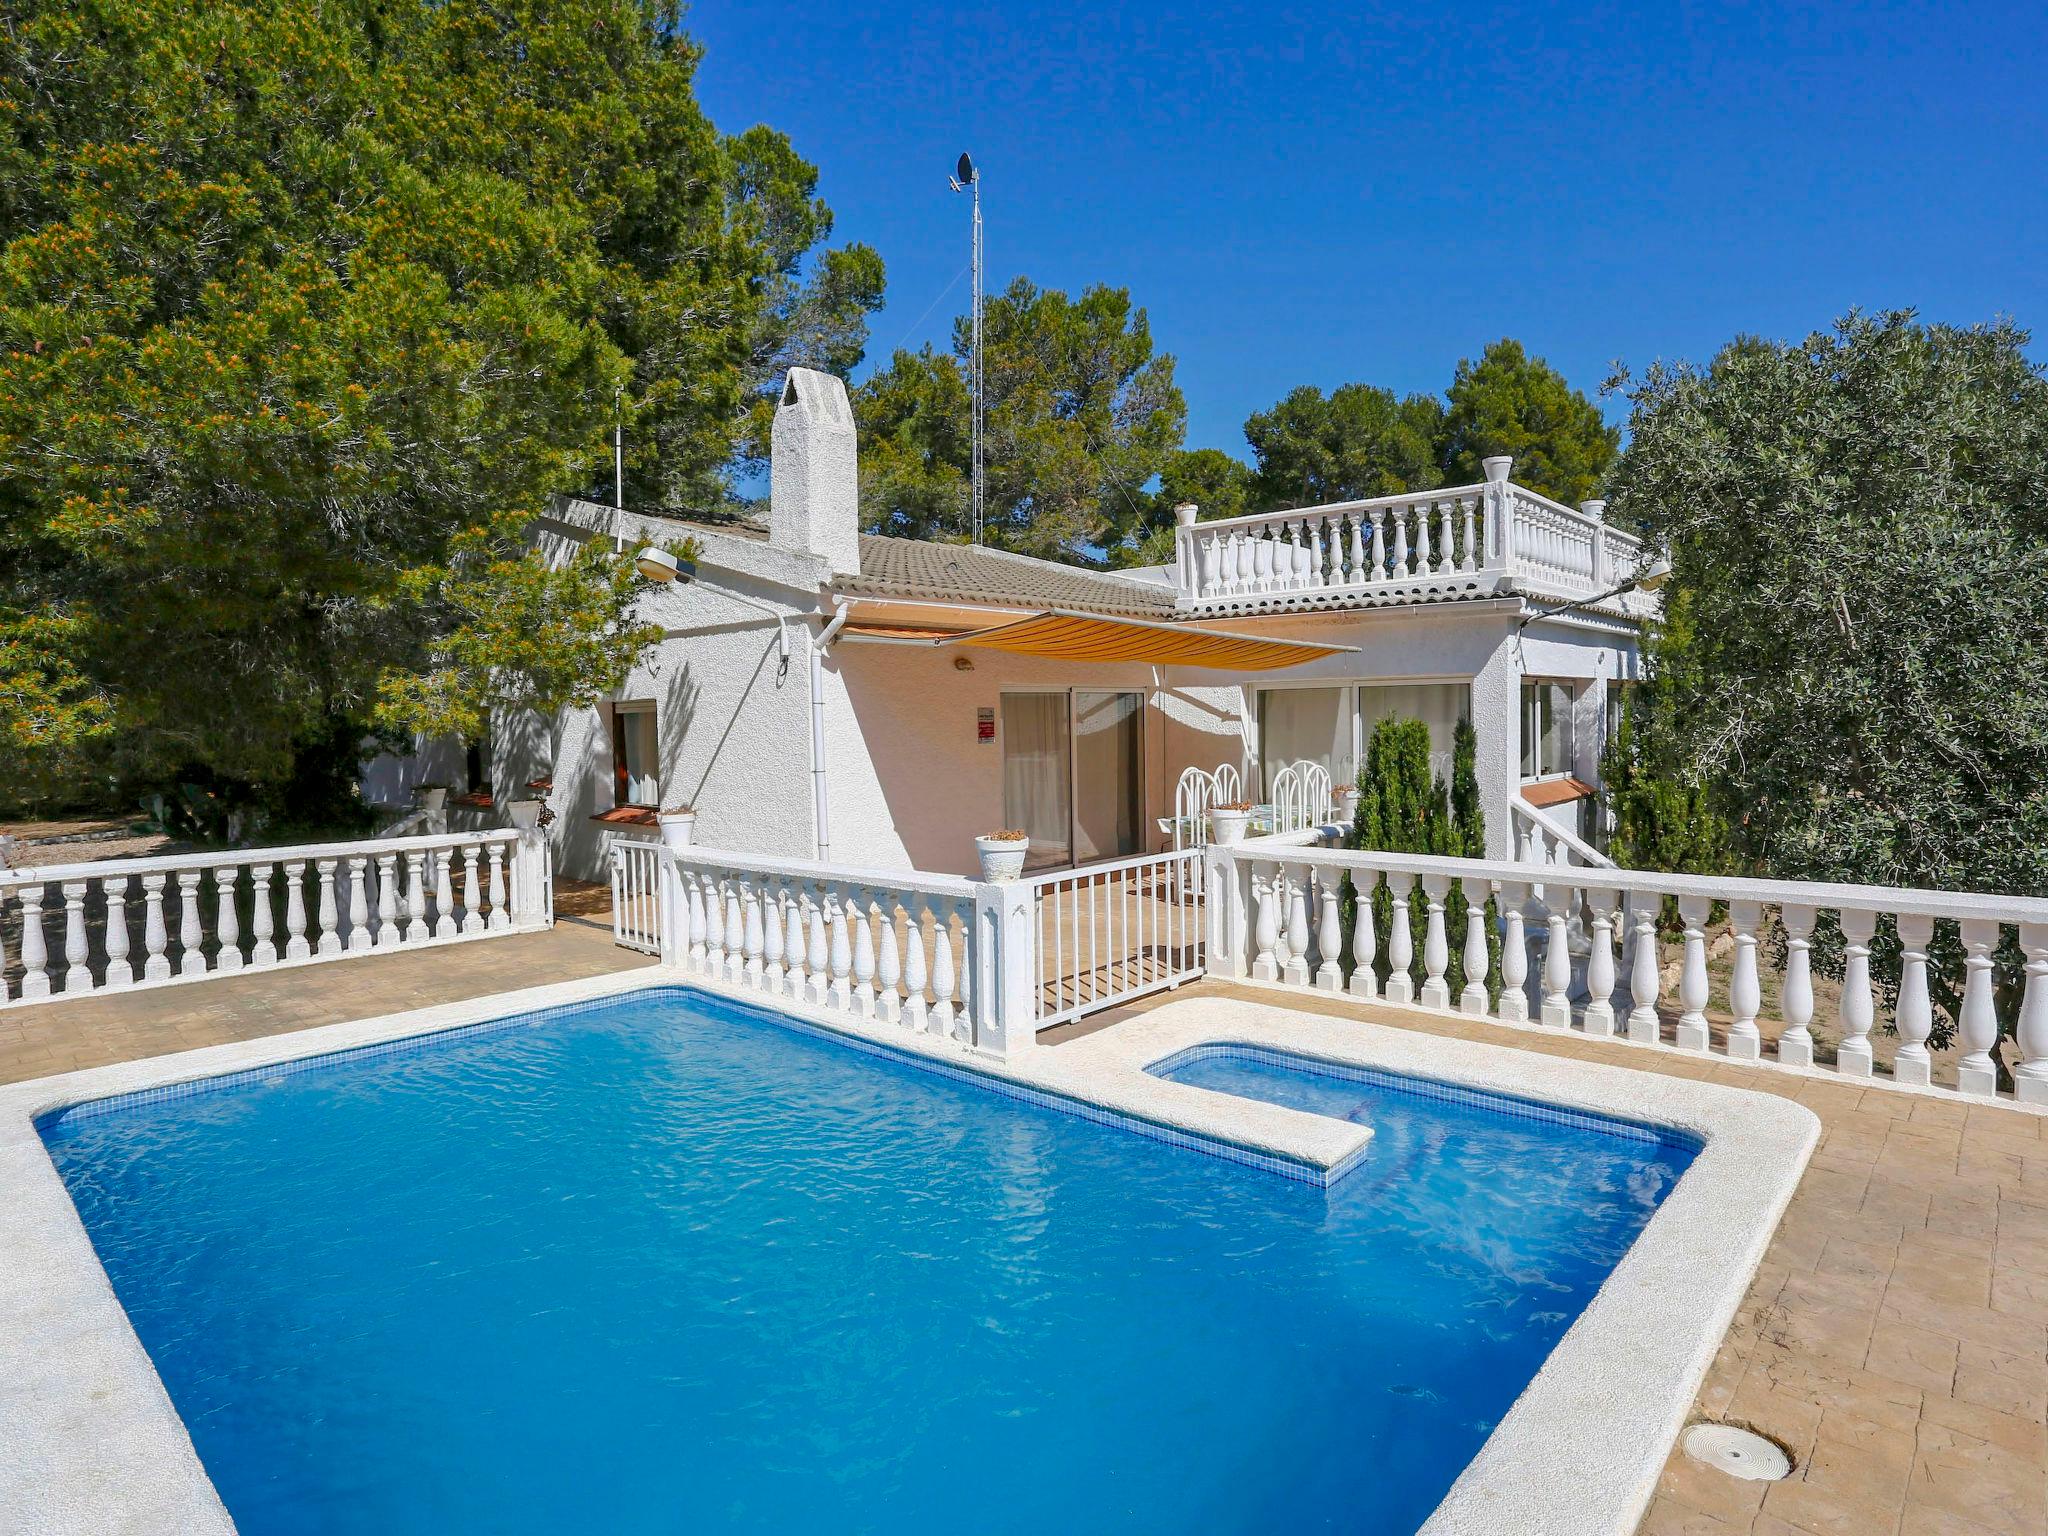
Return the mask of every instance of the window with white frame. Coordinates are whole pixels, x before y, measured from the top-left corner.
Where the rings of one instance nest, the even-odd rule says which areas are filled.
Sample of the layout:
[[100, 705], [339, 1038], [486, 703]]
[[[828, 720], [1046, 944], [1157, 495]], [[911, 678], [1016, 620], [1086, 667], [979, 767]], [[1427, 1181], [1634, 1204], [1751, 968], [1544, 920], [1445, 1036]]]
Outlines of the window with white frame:
[[1261, 690], [1258, 697], [1259, 743], [1264, 795], [1270, 798], [1273, 777], [1287, 764], [1303, 761], [1318, 763], [1330, 773], [1333, 786], [1352, 782], [1362, 764], [1376, 724], [1388, 718], [1420, 719], [1430, 729], [1432, 769], [1448, 777], [1458, 722], [1469, 717], [1470, 686], [1462, 683], [1403, 683], [1271, 688]]
[[659, 807], [659, 753], [656, 708], [652, 701], [621, 702], [613, 706], [613, 731], [615, 802], [617, 806]]
[[1521, 697], [1521, 776], [1526, 779], [1566, 774], [1574, 767], [1573, 738], [1574, 691], [1570, 683], [1541, 679], [1524, 679]]

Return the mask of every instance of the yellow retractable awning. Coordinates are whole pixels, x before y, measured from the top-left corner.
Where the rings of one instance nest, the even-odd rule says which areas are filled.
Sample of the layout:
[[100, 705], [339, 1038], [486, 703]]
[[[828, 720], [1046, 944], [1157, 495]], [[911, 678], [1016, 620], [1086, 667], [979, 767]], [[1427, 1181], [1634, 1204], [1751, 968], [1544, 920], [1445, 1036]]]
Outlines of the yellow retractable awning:
[[1053, 609], [1007, 624], [940, 637], [927, 642], [937, 645], [962, 645], [1077, 661], [1129, 661], [1241, 671], [1263, 671], [1288, 667], [1358, 649], [1348, 646], [1277, 639], [1199, 628], [1192, 625], [1089, 615]]

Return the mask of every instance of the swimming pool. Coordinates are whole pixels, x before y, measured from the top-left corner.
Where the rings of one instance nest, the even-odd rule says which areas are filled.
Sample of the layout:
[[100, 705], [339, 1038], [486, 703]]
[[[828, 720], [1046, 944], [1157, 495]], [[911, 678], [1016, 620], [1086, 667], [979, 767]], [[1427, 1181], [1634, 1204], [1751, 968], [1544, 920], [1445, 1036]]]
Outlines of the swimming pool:
[[[74, 1110], [46, 1123], [43, 1134], [122, 1301], [241, 1531], [1107, 1530], [1412, 1532], [1427, 1516], [1682, 1171], [1686, 1147], [1414, 1094], [1408, 1130], [1377, 1122], [1368, 1157], [1327, 1191], [872, 1055], [705, 994], [665, 988], [492, 1027]], [[1498, 1199], [1506, 1164], [1539, 1156], [1558, 1175]]]

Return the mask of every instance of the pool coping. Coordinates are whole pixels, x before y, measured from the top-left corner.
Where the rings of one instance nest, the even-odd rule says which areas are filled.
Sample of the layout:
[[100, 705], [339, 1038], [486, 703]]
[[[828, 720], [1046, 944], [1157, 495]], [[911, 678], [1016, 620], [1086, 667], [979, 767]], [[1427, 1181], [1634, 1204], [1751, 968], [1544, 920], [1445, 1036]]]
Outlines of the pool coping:
[[862, 1020], [661, 966], [440, 1005], [0, 1086], [0, 1505], [46, 1536], [234, 1531], [150, 1358], [132, 1330], [44, 1144], [37, 1121], [70, 1106], [641, 991], [685, 986], [763, 1008], [927, 1069], [986, 1080], [1015, 1096], [1313, 1183], [1338, 1177], [1365, 1152], [1370, 1131], [1343, 1121], [1151, 1077], [1145, 1068], [1201, 1043], [1272, 1048], [1672, 1127], [1702, 1142], [1694, 1162], [1422, 1529], [1425, 1536], [1475, 1536], [1500, 1532], [1627, 1536], [1639, 1519], [1698, 1388], [1820, 1134], [1812, 1112], [1778, 1096], [1231, 999], [1185, 998], [1059, 1047], [1033, 1046], [1007, 1062], [879, 1020]]

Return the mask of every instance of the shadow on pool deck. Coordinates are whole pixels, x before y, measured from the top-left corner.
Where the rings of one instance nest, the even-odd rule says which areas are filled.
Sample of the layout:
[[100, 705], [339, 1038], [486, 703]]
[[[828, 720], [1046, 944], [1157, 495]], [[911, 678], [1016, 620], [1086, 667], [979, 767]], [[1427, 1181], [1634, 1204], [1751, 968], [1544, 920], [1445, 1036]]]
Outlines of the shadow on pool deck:
[[1070, 1039], [1186, 997], [1228, 997], [1714, 1082], [1795, 1098], [1821, 1117], [1824, 1135], [1696, 1401], [1692, 1417], [1733, 1422], [1768, 1434], [1791, 1450], [1796, 1469], [1785, 1482], [1742, 1482], [1673, 1454], [1640, 1531], [1646, 1536], [2007, 1536], [2048, 1530], [2048, 1145], [2048, 1117], [2006, 1106], [1972, 1105], [1611, 1043], [1287, 992], [1204, 982], [1090, 1019], [1065, 1033]]

